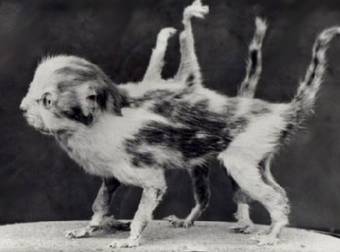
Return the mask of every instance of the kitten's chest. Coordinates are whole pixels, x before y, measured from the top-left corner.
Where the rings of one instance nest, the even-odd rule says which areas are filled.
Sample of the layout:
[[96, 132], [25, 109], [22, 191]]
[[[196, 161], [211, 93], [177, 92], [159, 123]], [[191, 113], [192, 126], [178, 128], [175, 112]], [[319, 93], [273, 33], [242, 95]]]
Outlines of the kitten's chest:
[[122, 183], [132, 185], [142, 185], [145, 177], [147, 175], [149, 169], [145, 169], [137, 168], [131, 165], [131, 157], [127, 153], [125, 149], [124, 141], [120, 142], [117, 141], [109, 142], [109, 145], [105, 145], [105, 140], [101, 138], [101, 141], [89, 142], [77, 142], [77, 147], [73, 151], [69, 151], [70, 156], [88, 173], [94, 175], [102, 177], [114, 177]]
[[77, 132], [67, 139], [62, 141], [64, 148], [73, 159], [87, 172], [91, 174], [103, 177], [111, 177], [113, 176], [125, 183], [130, 183], [136, 173], [134, 167], [131, 167], [131, 158], [126, 151], [126, 140], [132, 137], [145, 125], [145, 121], [152, 119], [160, 120], [159, 117], [152, 116], [143, 111], [133, 110], [126, 110], [123, 117], [104, 116], [93, 126]]
[[126, 159], [126, 155], [124, 151], [123, 144], [118, 141], [112, 141], [108, 144], [105, 139], [95, 139], [88, 137], [84, 136], [78, 138], [72, 139], [68, 142], [67, 147], [67, 151], [71, 158], [75, 160], [86, 172], [91, 174], [103, 177], [110, 177], [114, 176], [115, 169], [121, 169], [122, 164]]

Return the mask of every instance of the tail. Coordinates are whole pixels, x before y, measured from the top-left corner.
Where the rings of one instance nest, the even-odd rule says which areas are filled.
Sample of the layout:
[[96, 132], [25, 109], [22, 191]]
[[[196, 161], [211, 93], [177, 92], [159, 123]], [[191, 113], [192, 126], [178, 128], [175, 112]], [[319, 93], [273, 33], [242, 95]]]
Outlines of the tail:
[[308, 68], [305, 76], [303, 81], [299, 85], [297, 93], [293, 99], [291, 103], [294, 111], [293, 116], [296, 117], [297, 123], [300, 124], [308, 115], [312, 113], [317, 94], [323, 79], [327, 64], [326, 59], [326, 52], [328, 48], [329, 43], [335, 36], [340, 34], [340, 26], [329, 28], [321, 32], [314, 43], [311, 62]]
[[251, 98], [254, 97], [257, 84], [260, 78], [262, 70], [262, 53], [261, 49], [262, 49], [263, 40], [265, 36], [267, 28], [267, 24], [266, 21], [258, 17], [257, 17], [255, 21], [255, 31], [253, 39], [249, 46], [248, 63], [247, 61], [246, 75], [242, 83], [238, 92], [238, 96], [247, 97]]

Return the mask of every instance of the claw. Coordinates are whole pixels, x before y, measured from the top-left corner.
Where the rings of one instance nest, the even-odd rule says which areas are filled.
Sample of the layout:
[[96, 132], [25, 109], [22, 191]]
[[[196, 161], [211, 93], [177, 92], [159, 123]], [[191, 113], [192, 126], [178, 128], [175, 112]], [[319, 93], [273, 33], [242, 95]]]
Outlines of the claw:
[[102, 230], [107, 232], [122, 231], [129, 231], [130, 229], [130, 222], [124, 222], [118, 221], [112, 217], [110, 216], [102, 219], [101, 223], [98, 225], [91, 225], [91, 224], [85, 227], [80, 228], [72, 230], [69, 230], [65, 232], [65, 237], [69, 239], [84, 238], [89, 237], [94, 233], [97, 231]]
[[200, 0], [196, 0], [193, 4], [187, 7], [186, 8], [184, 11], [184, 16], [186, 16], [188, 18], [194, 17], [201, 18], [205, 18], [203, 17], [209, 13], [209, 6], [205, 5], [202, 5], [201, 1]]
[[276, 236], [270, 235], [256, 235], [252, 237], [249, 239], [256, 241], [259, 246], [268, 246], [277, 245], [279, 241], [279, 240]]
[[73, 239], [82, 238], [90, 237], [93, 232], [97, 230], [95, 227], [93, 227], [87, 226], [87, 227], [71, 230], [66, 231], [65, 233], [65, 237], [69, 239]]
[[188, 221], [185, 219], [181, 219], [175, 216], [175, 215], [171, 215], [169, 216], [164, 218], [164, 220], [167, 220], [173, 227], [177, 228], [179, 227], [188, 228], [192, 226], [193, 226], [193, 221]]
[[114, 240], [114, 241], [110, 243], [109, 247], [112, 248], [130, 248], [139, 246], [140, 244], [138, 239], [134, 239], [126, 238], [128, 239], [124, 239]]
[[255, 229], [254, 225], [248, 224], [243, 224], [237, 223], [230, 228], [230, 229], [232, 232], [245, 234], [249, 234], [254, 233]]

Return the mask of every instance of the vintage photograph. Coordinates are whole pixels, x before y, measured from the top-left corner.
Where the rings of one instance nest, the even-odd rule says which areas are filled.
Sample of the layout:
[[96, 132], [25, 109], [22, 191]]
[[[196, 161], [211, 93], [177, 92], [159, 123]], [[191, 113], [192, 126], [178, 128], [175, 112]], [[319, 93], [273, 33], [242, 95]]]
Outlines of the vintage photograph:
[[205, 252], [216, 251], [340, 251], [340, 35], [340, 2], [333, 0], [316, 1], [279, 0], [71, 0], [1, 0], [0, 5], [0, 122], [1, 138], [0, 161], [0, 252], [161, 251]]

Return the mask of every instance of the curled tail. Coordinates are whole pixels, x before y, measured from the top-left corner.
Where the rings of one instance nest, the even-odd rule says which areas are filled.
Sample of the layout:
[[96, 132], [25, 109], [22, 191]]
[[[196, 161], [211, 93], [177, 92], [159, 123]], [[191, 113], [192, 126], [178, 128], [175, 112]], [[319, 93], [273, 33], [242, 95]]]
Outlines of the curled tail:
[[293, 113], [297, 120], [296, 123], [301, 123], [309, 114], [313, 112], [313, 108], [316, 98], [317, 93], [323, 80], [323, 79], [327, 64], [326, 59], [326, 52], [328, 48], [329, 43], [335, 36], [340, 34], [340, 26], [338, 27], [332, 27], [325, 30], [321, 32], [315, 41], [313, 48], [311, 62], [308, 68], [303, 81], [299, 85], [297, 93], [293, 99], [291, 103], [293, 108], [294, 113]]
[[254, 36], [249, 46], [248, 60], [247, 65], [246, 71], [246, 75], [242, 83], [238, 92], [238, 96], [247, 97], [251, 98], [254, 97], [257, 84], [260, 78], [262, 70], [262, 46], [265, 35], [267, 29], [267, 25], [266, 21], [258, 17], [257, 17], [255, 21], [255, 31]]

